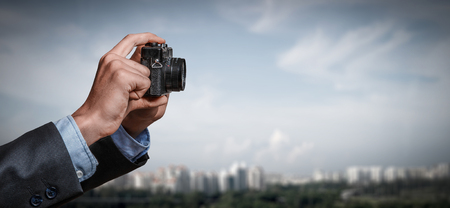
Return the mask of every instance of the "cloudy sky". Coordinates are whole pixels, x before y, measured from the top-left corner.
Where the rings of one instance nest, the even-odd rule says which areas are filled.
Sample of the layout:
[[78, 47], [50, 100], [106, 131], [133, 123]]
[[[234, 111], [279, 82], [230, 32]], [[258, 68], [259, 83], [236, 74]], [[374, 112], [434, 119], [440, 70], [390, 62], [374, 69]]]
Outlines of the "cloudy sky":
[[187, 83], [185, 92], [172, 93], [166, 115], [158, 122], [149, 127], [152, 139], [150, 154], [151, 159], [143, 169], [150, 170], [171, 164], [184, 164], [194, 170], [219, 170], [230, 166], [233, 161], [244, 161], [249, 165], [261, 165], [269, 172], [309, 174], [314, 170], [342, 170], [351, 165], [418, 166], [450, 161], [450, 3], [442, 1], [274, 1], [89, 1], [34, 1], [26, 2], [14, 0], [0, 2], [0, 145], [12, 140], [25, 132], [51, 121], [55, 121], [74, 112], [85, 100], [92, 84], [99, 58], [129, 33], [152, 32], [165, 39], [174, 50], [174, 56], [186, 58], [187, 64]]

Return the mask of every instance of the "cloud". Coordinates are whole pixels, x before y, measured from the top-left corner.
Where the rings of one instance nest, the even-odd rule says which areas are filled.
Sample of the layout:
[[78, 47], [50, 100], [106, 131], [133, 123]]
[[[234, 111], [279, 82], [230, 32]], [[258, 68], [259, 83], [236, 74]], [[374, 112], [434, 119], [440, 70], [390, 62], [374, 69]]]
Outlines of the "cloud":
[[251, 144], [252, 144], [251, 140], [236, 141], [234, 138], [231, 137], [226, 139], [223, 149], [224, 154], [227, 155], [233, 156], [238, 155], [248, 150]]
[[305, 3], [301, 2], [284, 1], [267, 0], [263, 1], [256, 1], [248, 3], [240, 1], [220, 1], [217, 7], [220, 15], [229, 20], [243, 26], [247, 28], [248, 31], [255, 33], [261, 33], [272, 32], [276, 28], [283, 22], [287, 20], [292, 13], [301, 5]]
[[269, 141], [269, 147], [272, 149], [276, 150], [284, 146], [284, 145], [288, 145], [290, 142], [289, 137], [283, 133], [278, 129], [276, 129], [273, 133]]
[[400, 71], [396, 68], [395, 61], [390, 58], [400, 47], [411, 39], [412, 34], [405, 30], [396, 28], [394, 24], [389, 22], [377, 23], [367, 26], [350, 30], [341, 35], [337, 34], [331, 34], [319, 28], [313, 33], [299, 39], [293, 47], [283, 53], [278, 57], [277, 66], [283, 70], [304, 76], [308, 76], [317, 82], [330, 82], [334, 84], [335, 88], [339, 90], [346, 89], [354, 89], [364, 87], [368, 81], [374, 81], [373, 77], [374, 73], [391, 73], [395, 70], [401, 73], [410, 73], [412, 72]]
[[218, 154], [218, 153], [227, 158], [238, 158], [244, 153], [245, 153], [252, 150], [250, 148], [252, 144], [252, 141], [248, 139], [244, 140], [237, 140], [233, 137], [229, 137], [223, 142], [213, 143], [207, 144], [204, 146], [204, 150], [205, 154], [211, 155]]
[[226, 166], [232, 163], [232, 161], [239, 160], [246, 160], [248, 163], [261, 165], [269, 170], [273, 171], [283, 167], [290, 166], [297, 164], [301, 161], [305, 161], [303, 156], [309, 157], [315, 146], [314, 142], [293, 140], [285, 133], [278, 129], [275, 129], [267, 140], [261, 141], [250, 139], [240, 139], [232, 137], [229, 137], [223, 140], [217, 140], [217, 142], [204, 145], [203, 151], [206, 158], [215, 158], [214, 163], [219, 163]]
[[254, 157], [256, 162], [268, 165], [274, 163], [286, 165], [295, 163], [299, 157], [313, 150], [315, 144], [311, 142], [303, 142], [299, 145], [294, 142], [290, 140], [289, 136], [282, 132], [278, 129], [275, 129], [273, 133], [268, 142], [268, 146], [264, 146], [260, 149], [255, 151]]
[[314, 147], [314, 143], [310, 142], [304, 142], [299, 146], [294, 146], [294, 147], [289, 153], [287, 157], [287, 162], [291, 164], [295, 162], [296, 160], [296, 159], [312, 150]]
[[218, 151], [219, 145], [217, 144], [207, 144], [204, 146], [204, 150], [205, 154], [209, 155], [213, 154]]
[[267, 0], [263, 2], [259, 6], [257, 10], [260, 17], [254, 23], [249, 26], [249, 30], [256, 33], [261, 33], [265, 32], [270, 31], [289, 16], [289, 14], [293, 12], [295, 6], [288, 4], [285, 2], [280, 3], [279, 1]]

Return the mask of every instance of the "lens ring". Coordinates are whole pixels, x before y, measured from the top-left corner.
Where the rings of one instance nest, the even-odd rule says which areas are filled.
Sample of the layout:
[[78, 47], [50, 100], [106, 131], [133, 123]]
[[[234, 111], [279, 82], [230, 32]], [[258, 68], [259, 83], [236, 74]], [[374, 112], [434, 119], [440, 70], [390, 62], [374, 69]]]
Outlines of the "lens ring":
[[166, 69], [166, 74], [165, 78], [166, 82], [166, 88], [167, 92], [176, 91], [183, 91], [185, 87], [185, 78], [186, 74], [185, 59], [179, 58], [171, 58], [170, 64]]
[[182, 59], [181, 69], [180, 78], [181, 82], [180, 80], [180, 87], [181, 91], [184, 91], [185, 87], [186, 75], [186, 68], [185, 59]]

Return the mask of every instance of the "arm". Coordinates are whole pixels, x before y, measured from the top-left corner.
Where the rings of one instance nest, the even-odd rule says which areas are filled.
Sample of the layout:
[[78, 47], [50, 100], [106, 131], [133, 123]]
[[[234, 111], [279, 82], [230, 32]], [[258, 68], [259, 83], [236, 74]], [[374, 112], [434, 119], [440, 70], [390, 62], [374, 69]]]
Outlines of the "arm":
[[[4, 199], [5, 207], [31, 207], [34, 202], [43, 207], [49, 207], [58, 206], [79, 196], [84, 192], [100, 185], [107, 181], [129, 172], [145, 164], [148, 157], [145, 153], [132, 162], [124, 156], [109, 135], [113, 134], [121, 124], [130, 135], [136, 136], [150, 124], [162, 117], [169, 98], [165, 96], [155, 99], [141, 98], [150, 85], [149, 70], [137, 62], [125, 58], [132, 48], [150, 42], [164, 43], [164, 40], [150, 33], [141, 33], [127, 36], [100, 60], [97, 73], [90, 94], [85, 102], [72, 116], [90, 150], [99, 163], [93, 175], [80, 183], [71, 160], [62, 138], [54, 124], [50, 123], [27, 133], [14, 141], [0, 147], [0, 199]], [[56, 196], [47, 196], [47, 190], [55, 190]], [[135, 53], [134, 57], [139, 56], [139, 49]]]
[[[168, 102], [168, 96], [163, 96], [156, 98], [142, 97], [150, 86], [150, 70], [139, 63], [140, 57], [140, 48], [148, 42], [153, 42], [164, 43], [164, 40], [150, 33], [144, 33], [142, 34], [128, 35], [109, 52], [102, 57], [100, 61], [96, 77], [90, 93], [85, 103], [72, 115], [84, 138], [90, 149], [98, 160], [98, 165], [95, 174], [87, 180], [82, 182], [84, 190], [89, 190], [110, 180], [131, 171], [144, 164], [148, 158], [145, 153], [134, 162], [125, 159], [122, 154], [116, 154], [118, 149], [122, 151], [124, 147], [115, 145], [108, 135], [113, 134], [121, 125], [134, 139], [151, 124], [163, 116]], [[136, 45], [138, 47], [130, 60], [125, 58]], [[105, 92], [110, 92], [106, 96]]]
[[143, 155], [134, 162], [132, 162], [121, 153], [110, 136], [101, 139], [90, 146], [90, 150], [98, 162], [97, 168], [94, 174], [86, 180], [80, 183], [65, 145], [57, 129], [53, 123], [49, 123], [25, 134], [13, 141], [0, 147], [0, 199], [2, 199], [1, 207], [34, 207], [33, 204], [40, 207], [57, 207], [70, 201], [80, 196], [85, 192], [94, 188], [104, 183], [127, 173], [145, 164], [148, 158], [147, 154]]

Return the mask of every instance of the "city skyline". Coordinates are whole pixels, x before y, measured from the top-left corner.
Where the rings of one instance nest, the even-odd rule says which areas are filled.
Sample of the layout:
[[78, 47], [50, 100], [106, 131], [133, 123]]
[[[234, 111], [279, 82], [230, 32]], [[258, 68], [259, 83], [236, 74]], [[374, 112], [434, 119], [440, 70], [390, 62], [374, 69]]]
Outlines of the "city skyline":
[[0, 145], [10, 141], [28, 131], [71, 114], [84, 102], [92, 84], [100, 57], [129, 33], [150, 32], [164, 38], [173, 49], [174, 56], [186, 58], [187, 74], [185, 91], [171, 94], [165, 117], [150, 126], [151, 144], [149, 151], [150, 160], [141, 170], [146, 171], [168, 164], [184, 164], [194, 169], [220, 169], [235, 161], [246, 161], [250, 164], [259, 164], [268, 172], [279, 171], [289, 173], [308, 174], [317, 169], [328, 170], [344, 169], [351, 165], [410, 166], [435, 164], [450, 159], [450, 95], [447, 91], [450, 87], [450, 25], [450, 2], [394, 1], [277, 1], [145, 1], [31, 1], [0, 1], [0, 136]]
[[248, 166], [243, 162], [235, 162], [227, 169], [222, 169], [220, 172], [216, 171], [191, 170], [187, 167], [183, 165], [170, 165], [166, 167], [161, 167], [154, 171], [135, 171], [107, 183], [99, 188], [132, 189], [148, 190], [154, 193], [178, 193], [201, 192], [210, 195], [232, 191], [265, 191], [268, 185], [301, 185], [326, 182], [329, 183], [340, 183], [344, 182], [351, 186], [355, 186], [388, 183], [393, 183], [398, 181], [419, 180], [441, 180], [450, 177], [450, 163], [441, 163], [431, 166], [410, 167], [354, 166], [347, 167], [345, 171], [325, 171], [316, 170], [309, 176], [300, 176], [276, 173], [268, 173], [264, 171], [264, 167], [252, 165]]
[[152, 190], [154, 192], [185, 193], [196, 191], [205, 193], [209, 195], [231, 191], [245, 191], [249, 190], [264, 191], [266, 187], [264, 168], [257, 166], [248, 167], [242, 163], [233, 163], [228, 170], [221, 170], [220, 172], [210, 171], [194, 171], [183, 165], [170, 165], [166, 167], [161, 167], [154, 171], [134, 171], [126, 175], [122, 176], [103, 185], [99, 189], [111, 187], [121, 189], [127, 189], [131, 188]]

